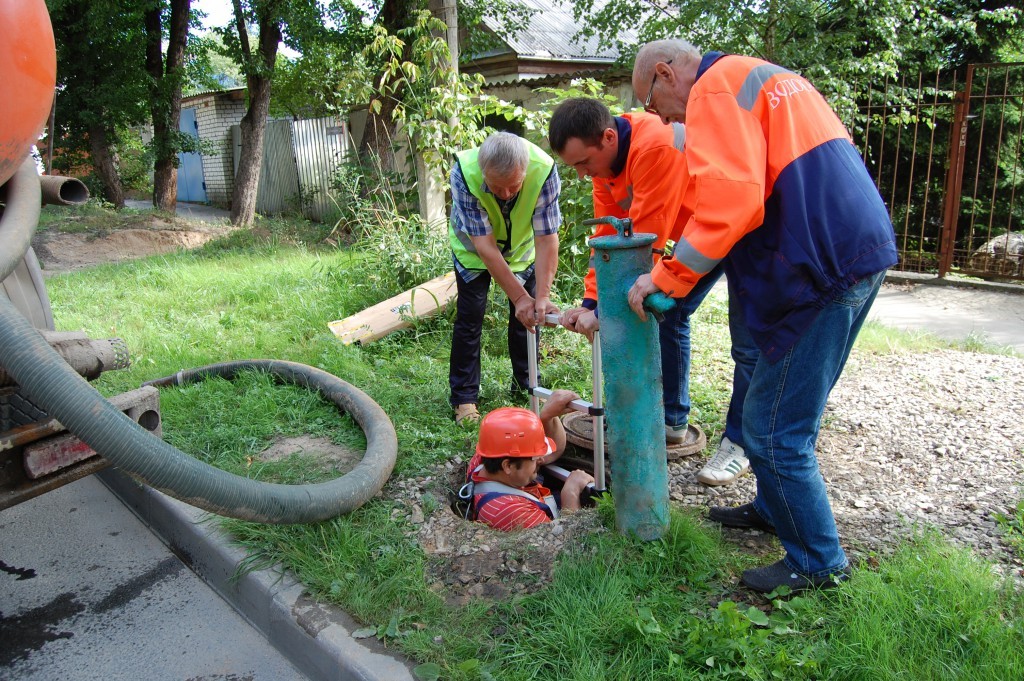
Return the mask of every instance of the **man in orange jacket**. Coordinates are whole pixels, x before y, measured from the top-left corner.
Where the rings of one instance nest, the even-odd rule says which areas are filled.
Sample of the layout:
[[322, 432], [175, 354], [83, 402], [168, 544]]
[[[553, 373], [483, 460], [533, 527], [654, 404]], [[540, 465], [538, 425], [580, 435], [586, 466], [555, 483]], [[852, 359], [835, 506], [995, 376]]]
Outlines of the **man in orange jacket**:
[[889, 266], [896, 263], [895, 239], [888, 213], [845, 127], [811, 83], [791, 71], [758, 59], [712, 52], [703, 55], [684, 40], [662, 40], [643, 45], [636, 57], [632, 82], [636, 97], [667, 124], [685, 121], [690, 139], [686, 148], [693, 210], [672, 257], [659, 263], [651, 274], [640, 277], [628, 294], [631, 307], [643, 318], [643, 298], [658, 289], [674, 297], [687, 297], [703, 276], [722, 263], [737, 294], [744, 322], [761, 351], [743, 407], [743, 441], [758, 484], [754, 501], [737, 508], [711, 508], [710, 518], [726, 526], [755, 528], [778, 534], [787, 554], [777, 563], [743, 572], [743, 582], [754, 590], [769, 592], [784, 584], [794, 590], [830, 586], [848, 576], [849, 570], [814, 450], [828, 394], [837, 380]]
[[[635, 231], [654, 234], [655, 263], [659, 260], [668, 241], [678, 239], [690, 213], [684, 209], [685, 178], [688, 174], [684, 151], [687, 130], [680, 124], [664, 127], [655, 115], [631, 112], [614, 117], [601, 101], [590, 98], [572, 98], [560, 104], [554, 111], [549, 126], [549, 142], [553, 151], [582, 178], [592, 177], [594, 217], [631, 218]], [[659, 326], [663, 379], [663, 394], [667, 442], [683, 445], [684, 455], [702, 450], [705, 439], [697, 426], [689, 422], [690, 317], [721, 275], [721, 267], [701, 280], [691, 295], [668, 311]], [[742, 448], [741, 409], [746, 386], [758, 352], [741, 326], [733, 339], [733, 356], [737, 359], [734, 392], [725, 434], [717, 453], [698, 474], [698, 480], [709, 485], [729, 484], [750, 469]], [[598, 324], [596, 275], [592, 266], [585, 277], [585, 291], [582, 306], [562, 313], [562, 325], [591, 337]], [[610, 224], [597, 225], [595, 236], [615, 233]]]

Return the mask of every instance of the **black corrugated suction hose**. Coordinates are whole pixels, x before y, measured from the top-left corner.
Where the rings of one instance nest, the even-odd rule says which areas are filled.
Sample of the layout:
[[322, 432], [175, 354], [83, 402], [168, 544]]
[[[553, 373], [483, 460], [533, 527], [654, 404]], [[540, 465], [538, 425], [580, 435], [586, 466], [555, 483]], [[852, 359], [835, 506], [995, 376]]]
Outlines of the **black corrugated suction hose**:
[[[330, 482], [304, 485], [288, 485], [259, 482], [225, 472], [186, 455], [144, 429], [110, 403], [62, 359], [4, 296], [0, 296], [0, 363], [30, 398], [97, 452], [144, 483], [198, 508], [230, 517], [259, 522], [284, 524], [320, 521], [353, 511], [375, 495], [389, 478], [397, 456], [397, 437], [392, 423], [384, 411], [361, 390], [322, 370], [296, 363], [273, 360], [249, 360], [211, 365], [150, 382], [156, 385], [194, 382], [208, 376], [234, 377], [240, 370], [253, 369], [268, 372], [282, 381], [315, 390], [354, 418], [367, 435], [367, 450], [361, 462], [350, 472]], [[7, 202], [0, 224], [0, 281], [13, 270], [29, 245], [39, 214], [39, 180], [28, 161], [7, 184]]]

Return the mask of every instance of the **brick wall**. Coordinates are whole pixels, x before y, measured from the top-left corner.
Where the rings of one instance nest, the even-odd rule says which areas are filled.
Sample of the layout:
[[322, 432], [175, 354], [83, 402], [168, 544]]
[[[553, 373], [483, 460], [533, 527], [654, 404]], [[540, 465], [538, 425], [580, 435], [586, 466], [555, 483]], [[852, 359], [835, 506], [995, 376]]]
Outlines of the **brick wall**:
[[239, 99], [234, 91], [200, 95], [183, 102], [183, 107], [195, 108], [199, 135], [201, 140], [208, 142], [213, 146], [214, 155], [202, 155], [204, 179], [206, 186], [207, 200], [215, 206], [229, 207], [233, 186], [234, 174], [231, 135], [231, 126], [238, 124], [246, 112], [246, 102], [244, 98]]

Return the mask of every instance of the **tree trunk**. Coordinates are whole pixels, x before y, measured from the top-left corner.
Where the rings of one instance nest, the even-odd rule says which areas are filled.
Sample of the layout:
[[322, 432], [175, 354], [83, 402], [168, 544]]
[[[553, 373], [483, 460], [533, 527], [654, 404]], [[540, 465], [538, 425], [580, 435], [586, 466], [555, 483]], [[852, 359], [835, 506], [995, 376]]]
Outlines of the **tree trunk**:
[[109, 136], [103, 126], [98, 124], [91, 124], [88, 128], [91, 158], [94, 168], [104, 187], [104, 198], [118, 209], [124, 208], [125, 202], [124, 190], [118, 173], [116, 152], [111, 149]]
[[[398, 103], [397, 92], [393, 95], [380, 97], [381, 105], [379, 112], [369, 112], [365, 125], [364, 133], [359, 146], [359, 157], [364, 160], [372, 158], [379, 159], [381, 170], [395, 170], [393, 143], [396, 128], [393, 113]], [[413, 18], [413, 13], [417, 7], [415, 0], [385, 0], [378, 19], [390, 34], [397, 34], [399, 30], [408, 27]], [[385, 71], [381, 71], [375, 78], [375, 83], [380, 83], [385, 79], [384, 91], [390, 91], [390, 78]], [[411, 56], [411, 45], [407, 42], [403, 51], [402, 60], [408, 60]]]
[[239, 163], [234, 180], [231, 208], [231, 219], [233, 224], [240, 226], [249, 226], [254, 221], [258, 187], [264, 149], [264, 141], [271, 89], [270, 79], [259, 77], [248, 78], [250, 102], [249, 108], [240, 122], [241, 144]]
[[161, 47], [162, 34], [161, 11], [159, 4], [145, 13], [147, 40], [146, 67], [152, 79], [150, 107], [154, 133], [153, 145], [155, 152], [153, 202], [155, 207], [172, 213], [176, 210], [177, 192], [177, 173], [179, 145], [176, 140], [180, 117], [182, 90], [184, 78], [184, 57], [188, 34], [188, 19], [191, 0], [170, 0], [171, 10], [166, 62]]
[[[271, 86], [279, 43], [282, 38], [281, 20], [274, 2], [262, 7], [259, 19], [259, 45], [257, 54], [252, 57], [253, 62], [246, 69], [249, 103], [249, 108], [240, 123], [241, 141], [239, 164], [235, 176], [231, 207], [231, 221], [238, 226], [249, 226], [254, 221], [257, 193], [264, 150], [264, 140], [271, 93]], [[241, 15], [240, 3], [235, 0], [237, 26], [244, 52], [248, 55], [248, 38]]]

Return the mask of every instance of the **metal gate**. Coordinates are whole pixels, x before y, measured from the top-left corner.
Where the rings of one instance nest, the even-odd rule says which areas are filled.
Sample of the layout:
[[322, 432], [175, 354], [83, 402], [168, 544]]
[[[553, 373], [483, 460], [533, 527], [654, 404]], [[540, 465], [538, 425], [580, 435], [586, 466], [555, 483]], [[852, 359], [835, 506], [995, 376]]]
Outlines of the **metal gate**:
[[1024, 63], [970, 65], [963, 72], [943, 71], [887, 81], [879, 88], [871, 88], [864, 96], [857, 123], [865, 162], [889, 208], [896, 233], [900, 259], [898, 270], [936, 273], [941, 277], [951, 272], [991, 278], [1024, 280], [1024, 163], [1020, 158], [1024, 134]]

